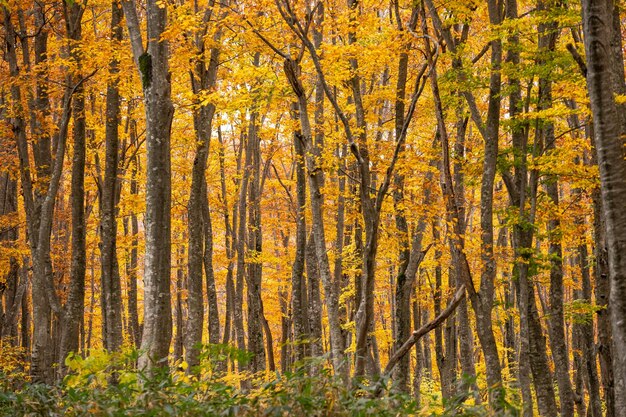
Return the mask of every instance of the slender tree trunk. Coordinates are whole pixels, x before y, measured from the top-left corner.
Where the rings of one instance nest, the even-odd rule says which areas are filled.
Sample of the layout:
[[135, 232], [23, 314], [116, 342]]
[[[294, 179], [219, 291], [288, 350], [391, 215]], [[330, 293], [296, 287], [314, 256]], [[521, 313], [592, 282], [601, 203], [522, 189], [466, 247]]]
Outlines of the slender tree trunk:
[[[315, 243], [315, 248], [321, 280], [324, 287], [330, 334], [331, 355], [335, 373], [343, 377], [347, 377], [347, 368], [344, 357], [343, 339], [339, 317], [339, 296], [334, 288], [326, 246], [325, 230], [322, 205], [323, 198], [322, 189], [323, 175], [317, 159], [321, 156], [321, 150], [318, 143], [313, 140], [311, 126], [308, 112], [307, 99], [299, 76], [300, 72], [298, 64], [292, 60], [285, 60], [284, 69], [292, 88], [298, 99], [301, 131], [306, 147], [306, 163], [309, 174], [309, 186], [312, 220], [312, 233]], [[315, 301], [310, 298], [311, 305]]]
[[[3, 282], [0, 286], [0, 302], [4, 307], [4, 312], [0, 304], [0, 335], [1, 343], [11, 346], [17, 346], [17, 336], [19, 312], [23, 301], [23, 295], [26, 289], [27, 283], [20, 275], [24, 276], [16, 256], [12, 254], [9, 257], [9, 268], [3, 278]], [[17, 182], [12, 171], [0, 172], [0, 218], [11, 219], [17, 219], [18, 203]], [[17, 248], [19, 236], [18, 224], [13, 224], [14, 220], [10, 220], [11, 222], [0, 230], [0, 246], [8, 251]]]
[[[239, 189], [237, 229], [236, 247], [237, 263], [235, 297], [233, 317], [238, 350], [246, 350], [243, 315], [243, 294], [246, 271], [245, 256], [245, 247], [247, 239], [246, 217], [247, 211], [248, 186], [250, 177], [250, 172], [251, 158], [250, 149], [247, 143], [248, 137], [242, 133], [240, 142], [240, 146], [245, 148], [245, 157], [241, 173], [241, 179], [239, 183]], [[245, 370], [245, 365], [239, 361], [238, 366], [240, 372]]]
[[[404, 175], [397, 172], [394, 176], [394, 188], [393, 196], [396, 228], [399, 232], [400, 244], [398, 272], [395, 281], [395, 308], [393, 309], [395, 334], [394, 339], [394, 351], [400, 348], [404, 341], [409, 338], [411, 329], [411, 296], [415, 279], [416, 267], [413, 271], [412, 277], [407, 275], [407, 270], [412, 257], [416, 258], [421, 250], [421, 242], [423, 230], [415, 231], [415, 241], [412, 249], [410, 242], [409, 230], [404, 207]], [[403, 135], [406, 135], [405, 122], [405, 111], [406, 87], [408, 72], [409, 55], [407, 51], [411, 45], [408, 41], [399, 56], [398, 63], [398, 77], [396, 85], [395, 116], [395, 141], [404, 143]], [[400, 392], [409, 392], [410, 357], [406, 354], [394, 370], [394, 379]], [[417, 24], [416, 12], [417, 8], [415, 6], [408, 30], [414, 31]], [[397, 30], [404, 31], [403, 25], [399, 22]], [[401, 151], [405, 151], [406, 147], [403, 143]], [[397, 6], [396, 13], [400, 14]]]
[[[504, 405], [504, 393], [502, 383], [501, 367], [491, 317], [494, 298], [494, 282], [497, 273], [493, 250], [494, 241], [493, 228], [493, 190], [498, 152], [500, 110], [501, 82], [500, 68], [502, 59], [502, 45], [500, 40], [492, 40], [491, 45], [491, 68], [487, 117], [485, 123], [476, 108], [475, 98], [470, 90], [462, 92], [468, 103], [473, 120], [485, 142], [485, 154], [483, 162], [483, 173], [481, 185], [481, 250], [482, 267], [479, 293], [474, 287], [468, 265], [461, 248], [452, 251], [460, 258], [457, 263], [462, 266], [464, 272], [460, 275], [467, 288], [470, 301], [476, 317], [476, 328], [479, 341], [486, 361], [486, 372], [490, 406], [499, 412]], [[444, 155], [444, 177], [442, 185], [446, 200], [448, 215], [452, 216], [451, 220], [457, 223], [453, 245], [463, 246], [462, 234], [458, 227], [459, 216], [454, 197], [455, 193], [450, 172], [448, 141], [441, 103], [436, 103], [437, 124], [441, 136]], [[453, 37], [449, 27], [444, 28], [432, 0], [426, 0], [435, 27], [442, 32], [449, 48], [455, 52], [457, 41]], [[502, 19], [500, 6], [496, 0], [489, 0], [488, 5], [489, 20], [492, 25], [498, 25]], [[462, 60], [455, 59], [453, 65], [459, 72], [459, 77], [463, 76]], [[431, 72], [430, 76], [433, 89], [438, 91], [436, 76]], [[423, 15], [423, 32], [427, 33], [425, 18]], [[436, 101], [440, 101], [437, 91]]]
[[[205, 268], [209, 317], [209, 335], [212, 344], [219, 342], [219, 320], [212, 262], [212, 230], [207, 196], [206, 171], [215, 107], [214, 103], [200, 104], [194, 112], [193, 117], [197, 144], [192, 171], [192, 180], [188, 205], [188, 229], [189, 233], [188, 268], [188, 295], [187, 300], [188, 312], [185, 342], [185, 358], [191, 369], [199, 364], [199, 346], [202, 341], [202, 334], [204, 314], [203, 279], [203, 265]], [[205, 48], [205, 37], [200, 33], [195, 33], [195, 47], [199, 51], [194, 70], [190, 73], [193, 93], [198, 96], [214, 89], [216, 85], [219, 55], [219, 49], [215, 47], [210, 50], [208, 61], [203, 52]], [[219, 29], [212, 39], [218, 43], [222, 33]], [[204, 15], [209, 15], [207, 9]]]
[[[602, 407], [600, 395], [600, 387], [598, 375], [594, 342], [594, 337], [593, 320], [579, 324], [580, 365], [579, 370], [581, 374], [589, 396], [589, 417], [602, 417]], [[578, 252], [577, 256], [581, 272], [581, 289], [578, 293], [577, 298], [591, 304], [591, 281], [590, 266], [591, 260], [589, 259], [587, 246], [585, 242], [581, 242], [578, 248]], [[581, 397], [585, 393], [581, 392]]]
[[[246, 242], [248, 257], [246, 280], [247, 286], [247, 298], [248, 312], [247, 321], [248, 343], [248, 351], [254, 355], [249, 365], [252, 372], [259, 372], [266, 369], [266, 352], [264, 348], [263, 327], [263, 311], [261, 294], [262, 262], [261, 258], [262, 252], [262, 244], [260, 202], [260, 183], [261, 179], [260, 144], [258, 133], [258, 114], [255, 108], [250, 117], [247, 143], [250, 160], [246, 168], [250, 170], [250, 181], [248, 187], [248, 207], [247, 238]], [[254, 65], [260, 65], [260, 54], [256, 54]]]
[[[52, 278], [52, 266], [50, 252], [52, 227], [56, 200], [62, 176], [69, 122], [72, 108], [72, 96], [82, 81], [66, 87], [58, 124], [60, 129], [54, 134], [55, 156], [53, 163], [50, 137], [43, 128], [50, 112], [45, 76], [38, 77], [35, 97], [31, 102], [31, 131], [36, 138], [31, 142], [34, 160], [35, 180], [31, 175], [30, 153], [23, 112], [21, 107], [22, 93], [19, 85], [13, 84], [11, 88], [11, 96], [14, 108], [11, 123], [17, 143], [22, 189], [33, 268], [32, 293], [34, 328], [31, 359], [31, 376], [35, 382], [51, 382], [54, 375], [52, 365], [55, 355], [52, 336], [52, 312], [59, 316], [62, 312]], [[34, 37], [35, 64], [44, 67], [47, 56], [47, 42], [46, 13], [43, 4], [35, 4], [33, 12], [35, 24], [38, 28]], [[4, 24], [6, 31], [7, 58], [11, 77], [16, 77], [20, 75], [16, 52], [16, 42], [17, 36], [9, 9], [4, 7]], [[28, 40], [25, 36], [20, 38], [26, 71], [30, 70], [30, 56]], [[33, 181], [41, 181], [35, 186]]]
[[207, 291], [208, 324], [209, 340], [210, 344], [220, 344], [220, 321], [218, 303], [218, 299], [213, 264], [213, 233], [211, 213], [208, 202], [207, 193], [206, 188], [203, 194], [203, 198], [206, 202], [203, 207], [204, 233], [205, 237], [204, 258], [205, 279]]
[[[559, 392], [561, 417], [574, 415], [574, 395], [569, 374], [569, 364], [564, 325], [563, 300], [563, 256], [560, 238], [560, 221], [554, 213], [548, 221], [547, 229], [549, 238], [549, 246], [548, 253], [551, 264], [550, 273], [550, 293], [548, 326], [553, 360], [555, 365], [555, 371]], [[539, 26], [539, 45], [540, 53], [547, 53], [555, 49], [558, 33], [555, 22], [550, 22]], [[539, 110], [548, 111], [552, 106], [552, 83], [550, 73], [539, 79]], [[554, 127], [550, 120], [543, 120], [540, 134], [543, 135], [544, 150], [548, 153], [556, 149]], [[545, 184], [546, 194], [558, 212], [559, 198], [558, 181], [555, 175], [548, 175]], [[541, 1], [538, 7], [544, 11], [546, 7]], [[538, 65], [546, 65], [545, 61], [540, 59]]]
[[[292, 269], [292, 301], [293, 335], [296, 361], [300, 361], [311, 354], [309, 344], [310, 332], [307, 291], [307, 287], [304, 274], [306, 255], [306, 220], [305, 216], [306, 196], [306, 183], [304, 143], [301, 132], [295, 131], [293, 137], [295, 155], [296, 187], [295, 213], [296, 217], [296, 251]], [[292, 109], [292, 117], [297, 118], [298, 104], [293, 102]]]
[[[71, 208], [72, 226], [71, 249], [72, 255], [68, 297], [65, 306], [61, 333], [59, 363], [59, 377], [63, 376], [65, 372], [65, 357], [71, 352], [78, 352], [79, 344], [79, 330], [84, 314], [85, 281], [86, 269], [86, 232], [85, 209], [85, 192], [84, 188], [85, 172], [86, 146], [85, 105], [84, 90], [82, 86], [76, 88], [73, 106], [74, 122], [72, 135], [73, 139], [73, 150], [71, 188]], [[80, 79], [81, 57], [74, 42], [80, 42], [82, 37], [81, 24], [83, 10], [79, 3], [75, 3], [69, 6], [65, 6], [66, 27], [70, 41], [70, 55], [77, 65], [78, 73], [71, 77], [76, 84]]]
[[[137, 281], [138, 271], [138, 243], [139, 223], [136, 213], [131, 212], [130, 216], [130, 249], [128, 255], [128, 261], [126, 265], [126, 272], [128, 279], [128, 310], [130, 338], [133, 344], [137, 349], [141, 344], [142, 327], [139, 322], [138, 307]], [[140, 163], [139, 156], [135, 155], [131, 164], [131, 175], [129, 187], [131, 195], [137, 195], [139, 191], [137, 179], [137, 175]], [[130, 144], [138, 147], [136, 127], [136, 123], [133, 119], [130, 123]], [[125, 235], [127, 231], [125, 227]]]
[[[106, 148], [105, 153], [105, 166], [104, 181], [101, 194], [101, 265], [102, 303], [104, 334], [104, 347], [110, 351], [118, 351], [122, 344], [122, 301], [121, 286], [117, 254], [117, 222], [116, 217], [117, 207], [119, 148], [120, 97], [118, 84], [119, 64], [114, 58], [109, 64], [109, 71], [113, 79], [107, 84], [105, 135]], [[123, 29], [121, 25], [123, 14], [121, 6], [117, 1], [113, 1], [112, 6], [111, 33], [113, 39], [120, 42], [123, 37]], [[134, 320], [130, 307], [136, 297], [136, 278], [135, 287], [129, 291], [129, 319], [132, 329]]]
[[[185, 249], [183, 245], [181, 248], [176, 251], [178, 256], [176, 261], [177, 265], [176, 270], [175, 294], [174, 305], [175, 305], [174, 312], [175, 325], [174, 326], [175, 331], [173, 339], [173, 358], [174, 362], [180, 361], [183, 357], [184, 337], [185, 317], [182, 292], [188, 290], [185, 286], [186, 279], [183, 265], [185, 256]], [[185, 220], [183, 216], [183, 223]]]
[[[606, 246], [606, 227], [600, 189], [596, 188], [591, 194], [594, 214], [593, 221], [594, 253], [595, 302], [600, 308], [597, 312], [597, 349], [600, 366], [603, 395], [606, 408], [606, 417], [615, 417], [615, 404], [614, 381], [612, 361], [612, 332], [610, 318], [609, 296], [610, 292], [609, 279], [608, 250]], [[592, 157], [593, 163], [597, 164], [595, 145], [593, 138], [592, 125], [588, 124], [587, 135], [591, 140], [593, 150]]]
[[[229, 213], [226, 184], [226, 177], [224, 163], [224, 145], [221, 130], [218, 126], [218, 138], [220, 146], [219, 151], [219, 159], [220, 179], [222, 202], [222, 208], [224, 220], [225, 232], [225, 250], [227, 258], [226, 289], [226, 301], [225, 316], [223, 332], [222, 344], [227, 344], [230, 339], [234, 306], [235, 292], [233, 279], [234, 259], [234, 246], [233, 227], [230, 222]], [[237, 204], [233, 204], [233, 211], [236, 211]], [[232, 219], [236, 219], [236, 214], [234, 214]]]

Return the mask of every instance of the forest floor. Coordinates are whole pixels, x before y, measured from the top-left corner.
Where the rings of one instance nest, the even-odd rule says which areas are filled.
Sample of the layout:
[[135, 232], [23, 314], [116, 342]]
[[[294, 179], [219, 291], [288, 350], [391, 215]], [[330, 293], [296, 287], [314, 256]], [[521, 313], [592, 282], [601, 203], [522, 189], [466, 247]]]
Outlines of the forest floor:
[[[367, 381], [344, 383], [323, 366], [322, 359], [307, 361], [294, 372], [257, 374], [219, 373], [215, 371], [216, 361], [206, 360], [190, 375], [184, 363], [166, 370], [152, 372], [149, 376], [134, 369], [136, 353], [114, 356], [101, 352], [96, 352], [86, 358], [75, 356], [67, 359], [68, 373], [62, 381], [51, 385], [30, 383], [23, 368], [5, 366], [0, 372], [0, 416], [121, 416], [382, 416], [495, 416], [485, 405], [476, 405], [473, 394], [466, 392], [446, 401], [442, 400], [433, 380], [423, 378], [419, 398], [389, 389], [388, 381], [381, 381], [377, 384]], [[515, 407], [507, 405], [506, 411], [500, 415], [517, 415]]]

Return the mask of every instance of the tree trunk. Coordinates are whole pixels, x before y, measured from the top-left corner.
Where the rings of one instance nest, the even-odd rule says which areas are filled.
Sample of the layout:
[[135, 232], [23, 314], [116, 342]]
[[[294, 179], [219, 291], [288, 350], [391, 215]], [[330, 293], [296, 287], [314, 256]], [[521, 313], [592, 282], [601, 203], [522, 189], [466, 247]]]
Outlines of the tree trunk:
[[[262, 232], [260, 205], [260, 183], [261, 179], [260, 144], [258, 133], [258, 114], [255, 108], [251, 115], [249, 123], [246, 161], [249, 162], [245, 168], [250, 170], [250, 179], [248, 190], [247, 252], [248, 256], [246, 280], [248, 313], [247, 320], [248, 344], [248, 350], [253, 356], [249, 365], [250, 372], [259, 372], [266, 369], [266, 353], [264, 348], [263, 327], [263, 311], [261, 295], [262, 261]], [[254, 63], [257, 67], [260, 62], [260, 54], [256, 54]], [[250, 157], [248, 161], [248, 152]]]
[[[557, 214], [552, 214], [548, 221], [547, 228], [549, 243], [548, 255], [551, 263], [550, 274], [550, 293], [548, 326], [556, 377], [559, 391], [561, 417], [574, 415], [574, 395], [569, 374], [569, 364], [564, 326], [563, 299], [563, 256], [560, 238], [560, 221]], [[540, 53], [554, 52], [558, 35], [555, 21], [539, 25], [539, 47]], [[539, 79], [539, 89], [538, 106], [540, 111], [546, 111], [552, 108], [552, 82], [549, 73]], [[544, 120], [540, 134], [543, 136], [544, 149], [546, 153], [552, 152], [556, 147], [555, 141], [554, 126], [551, 120]], [[545, 182], [546, 194], [554, 206], [554, 210], [558, 212], [559, 199], [558, 180], [555, 175], [547, 175]], [[538, 7], [545, 11], [546, 7], [541, 1]], [[541, 58], [537, 64], [541, 65], [547, 65]]]
[[[323, 199], [322, 188], [323, 176], [318, 160], [322, 154], [318, 143], [313, 140], [311, 126], [308, 112], [307, 99], [299, 77], [300, 71], [297, 63], [290, 59], [284, 61], [284, 71], [298, 99], [301, 131], [306, 147], [306, 163], [309, 174], [309, 185], [312, 219], [312, 235], [314, 239], [319, 271], [324, 288], [330, 334], [331, 355], [335, 373], [343, 377], [347, 376], [347, 365], [344, 359], [343, 339], [339, 317], [339, 296], [334, 288], [326, 246], [326, 242], [322, 203]], [[313, 305], [314, 300], [310, 299]]]
[[146, 8], [147, 18], [147, 50], [144, 49], [134, 0], [123, 0], [123, 5], [135, 60], [141, 75], [145, 100], [147, 156], [145, 232], [144, 287], [144, 322], [141, 348], [142, 352], [138, 365], [140, 369], [166, 365], [172, 336], [171, 295], [170, 291], [171, 255], [171, 172], [170, 149], [171, 127], [174, 110], [171, 100], [171, 83], [168, 62], [168, 43], [161, 38], [166, 26], [166, 8], [161, 7], [156, 0], [148, 0]]
[[[109, 71], [113, 78], [107, 85], [105, 135], [106, 144], [104, 181], [101, 194], [101, 263], [102, 305], [105, 349], [114, 352], [120, 349], [123, 341], [122, 332], [122, 301], [121, 286], [117, 254], [117, 199], [118, 187], [119, 141], [120, 99], [118, 83], [119, 69], [119, 63], [114, 58], [109, 64]], [[123, 37], [123, 29], [121, 25], [123, 13], [120, 5], [115, 0], [112, 4], [111, 37], [120, 42]], [[136, 301], [136, 277], [135, 279], [135, 289], [129, 291], [129, 310], [133, 302], [133, 292]], [[130, 328], [134, 327], [132, 310], [129, 312]]]
[[[187, 300], [188, 312], [185, 342], [185, 358], [191, 369], [199, 364], [199, 346], [202, 342], [204, 311], [203, 282], [203, 266], [205, 266], [209, 315], [209, 336], [212, 344], [219, 342], [219, 321], [212, 263], [212, 237], [207, 231], [211, 232], [210, 215], [206, 193], [206, 171], [215, 107], [214, 103], [205, 104], [199, 103], [193, 114], [194, 126], [197, 144], [192, 171], [192, 180], [188, 205], [188, 247], [188, 295]], [[201, 94], [213, 91], [216, 85], [220, 51], [217, 47], [211, 48], [208, 60], [204, 57], [205, 37], [200, 33], [195, 33], [195, 46], [198, 53], [198, 57], [190, 74], [193, 93], [199, 98]], [[222, 35], [219, 29], [212, 39], [218, 44]], [[205, 16], [210, 13], [206, 9]]]
[[[138, 267], [138, 243], [139, 224], [136, 212], [131, 212], [130, 216], [130, 249], [128, 255], [128, 260], [126, 266], [126, 273], [128, 281], [128, 301], [129, 335], [134, 347], [138, 348], [141, 344], [142, 327], [139, 322], [138, 307], [137, 285]], [[137, 180], [137, 175], [140, 163], [139, 156], [136, 154], [131, 162], [131, 175], [129, 187], [130, 195], [137, 195], [139, 191]], [[138, 147], [136, 127], [136, 122], [132, 119], [129, 123], [130, 127], [130, 144]], [[125, 235], [128, 234], [128, 227], [125, 221]]]
[[613, 368], [615, 380], [615, 416], [626, 415], [626, 213], [623, 209], [623, 203], [626, 199], [626, 165], [617, 109], [612, 95], [616, 92], [612, 83], [611, 29], [612, 17], [606, 3], [582, 0], [582, 11], [585, 49], [587, 60], [587, 82], [594, 123], [595, 139], [600, 175], [603, 207], [606, 224], [606, 241], [608, 250], [612, 335], [614, 352], [613, 359]]
[[[0, 286], [0, 335], [1, 343], [13, 346], [18, 346], [18, 323], [19, 313], [28, 281], [20, 280], [21, 268], [17, 257], [12, 252], [9, 256], [9, 267]], [[18, 225], [14, 223], [17, 218], [18, 202], [18, 189], [16, 180], [12, 171], [0, 172], [0, 218], [9, 219], [10, 223], [0, 230], [0, 245], [8, 254], [17, 248], [19, 233]], [[4, 305], [4, 311], [1, 310]]]
[[[305, 216], [306, 196], [306, 183], [304, 143], [301, 132], [296, 130], [293, 135], [295, 154], [296, 188], [295, 214], [296, 218], [296, 251], [292, 269], [292, 292], [291, 299], [292, 303], [293, 335], [296, 361], [300, 361], [311, 354], [309, 343], [310, 335], [307, 289], [304, 273], [306, 256], [306, 220]], [[298, 110], [297, 103], [292, 104], [292, 118], [298, 118], [297, 112]]]
[[[67, 301], [64, 307], [64, 311], [61, 335], [59, 361], [59, 378], [65, 375], [65, 358], [71, 352], [78, 352], [79, 344], [79, 330], [84, 314], [85, 281], [86, 271], [86, 231], [85, 208], [85, 192], [84, 188], [86, 151], [85, 100], [83, 87], [79, 86], [75, 91], [73, 106], [74, 122], [72, 135], [73, 139], [73, 150], [71, 188], [71, 220], [72, 226], [71, 249], [72, 254], [69, 289]], [[73, 84], [80, 81], [81, 58], [77, 50], [75, 42], [80, 42], [82, 37], [81, 28], [81, 23], [83, 11], [80, 3], [75, 3], [69, 6], [64, 5], [66, 24], [69, 38], [73, 41], [70, 45], [70, 56], [78, 68], [78, 72], [71, 77]]]

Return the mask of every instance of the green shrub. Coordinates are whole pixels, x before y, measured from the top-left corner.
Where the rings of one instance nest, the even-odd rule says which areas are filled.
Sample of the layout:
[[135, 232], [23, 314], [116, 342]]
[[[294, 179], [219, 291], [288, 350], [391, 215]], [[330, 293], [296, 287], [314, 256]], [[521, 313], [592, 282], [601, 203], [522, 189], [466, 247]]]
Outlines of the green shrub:
[[[133, 351], [116, 354], [93, 352], [89, 357], [69, 356], [66, 363], [70, 372], [61, 384], [51, 386], [32, 384], [14, 385], [14, 389], [6, 389], [13, 381], [4, 381], [0, 374], [0, 416], [13, 416], [124, 417], [143, 416], [226, 416], [247, 417], [266, 416], [270, 417], [295, 416], [363, 417], [370, 416], [390, 417], [397, 416], [489, 416], [484, 406], [465, 405], [465, 400], [461, 399], [437, 406], [420, 410], [414, 399], [407, 395], [395, 393], [389, 387], [389, 381], [378, 381], [381, 385], [362, 383], [345, 384], [324, 367], [326, 359], [312, 359], [300, 364], [294, 372], [274, 375], [221, 375], [215, 371], [218, 361], [245, 361], [249, 356], [230, 347], [208, 346], [203, 349], [201, 365], [190, 374], [183, 363], [177, 363], [168, 369], [155, 370], [148, 375], [134, 369], [138, 353]], [[240, 379], [248, 379], [253, 387], [248, 390], [238, 388]]]

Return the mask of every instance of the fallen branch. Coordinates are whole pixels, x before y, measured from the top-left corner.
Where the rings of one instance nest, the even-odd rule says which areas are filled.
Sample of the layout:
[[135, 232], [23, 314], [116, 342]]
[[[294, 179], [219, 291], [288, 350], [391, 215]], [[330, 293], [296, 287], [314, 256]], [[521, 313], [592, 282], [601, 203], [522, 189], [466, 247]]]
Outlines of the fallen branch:
[[434, 319], [413, 332], [412, 334], [393, 355], [386, 366], [382, 375], [384, 377], [389, 376], [402, 357], [409, 352], [412, 347], [425, 335], [436, 328], [452, 314], [460, 303], [464, 299], [466, 292], [463, 284], [456, 292], [449, 305]]

